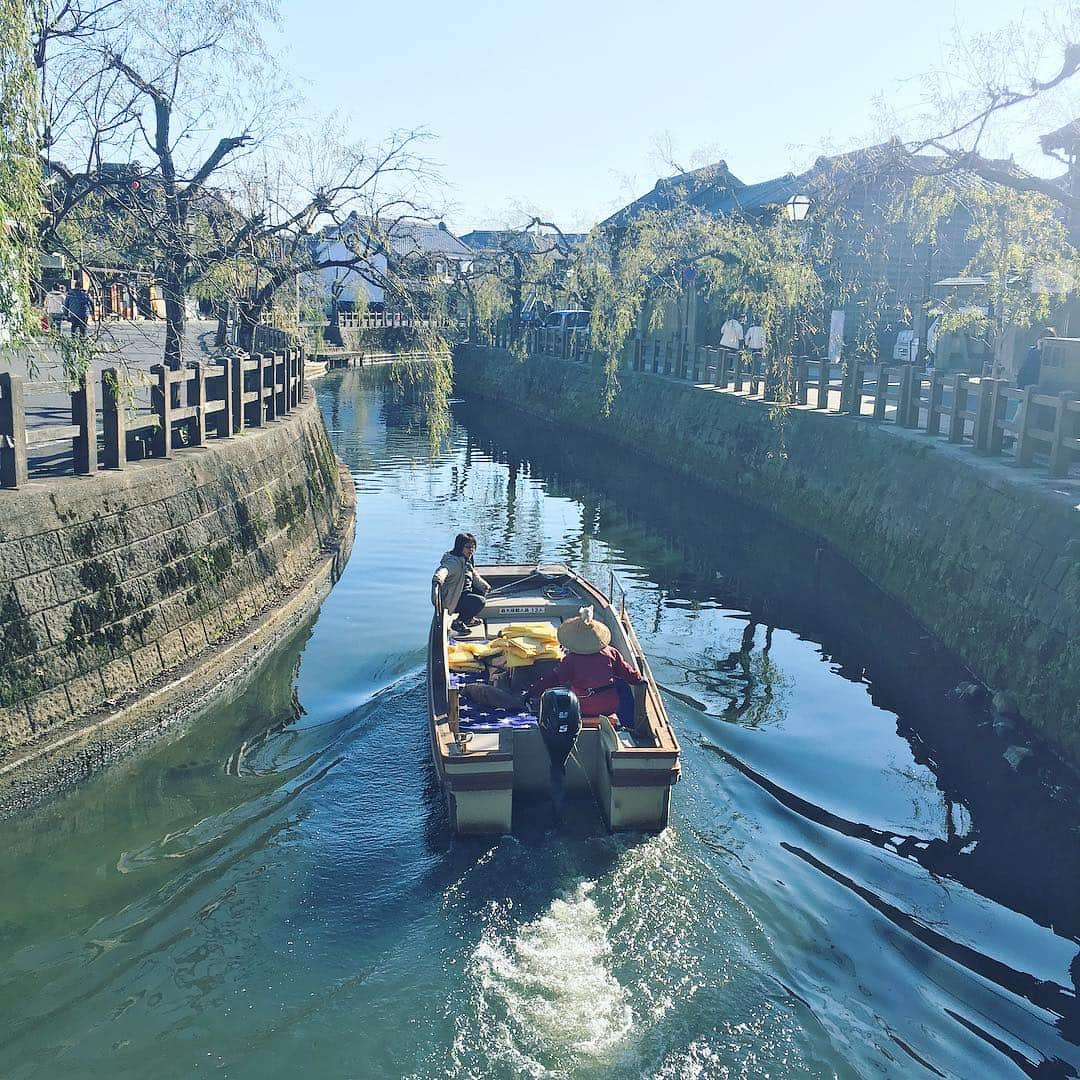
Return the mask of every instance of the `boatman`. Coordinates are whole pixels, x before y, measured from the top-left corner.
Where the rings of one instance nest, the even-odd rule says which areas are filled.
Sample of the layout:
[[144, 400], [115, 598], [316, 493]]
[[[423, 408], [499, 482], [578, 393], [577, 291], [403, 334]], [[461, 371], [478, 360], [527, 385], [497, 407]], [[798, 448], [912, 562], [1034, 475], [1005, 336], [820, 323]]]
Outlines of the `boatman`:
[[434, 606], [440, 597], [443, 610], [457, 614], [450, 630], [461, 636], [467, 636], [471, 628], [479, 623], [478, 615], [485, 603], [485, 595], [490, 589], [490, 584], [476, 572], [473, 561], [477, 545], [475, 535], [463, 531], [456, 536], [453, 548], [444, 554], [432, 580], [431, 601]]
[[609, 628], [594, 618], [593, 607], [582, 608], [578, 616], [565, 621], [558, 627], [557, 636], [567, 654], [552, 671], [536, 680], [528, 689], [529, 696], [537, 697], [546, 689], [556, 686], [569, 686], [579, 700], [582, 716], [616, 715], [620, 724], [628, 729], [633, 727], [634, 717], [633, 693], [626, 684], [637, 685], [644, 682], [643, 676], [628, 665], [620, 653], [610, 645], [611, 635]]

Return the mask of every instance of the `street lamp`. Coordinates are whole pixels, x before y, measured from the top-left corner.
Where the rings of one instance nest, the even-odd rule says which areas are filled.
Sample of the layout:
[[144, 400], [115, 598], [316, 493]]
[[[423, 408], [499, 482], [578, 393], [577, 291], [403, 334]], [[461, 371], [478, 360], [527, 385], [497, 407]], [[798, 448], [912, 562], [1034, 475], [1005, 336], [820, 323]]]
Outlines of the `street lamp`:
[[788, 220], [794, 223], [802, 222], [805, 218], [811, 205], [811, 199], [805, 194], [799, 193], [791, 196], [785, 204], [785, 209]]
[[[794, 225], [800, 225], [806, 217], [811, 204], [811, 198], [804, 193], [795, 193], [784, 203], [785, 218]], [[777, 362], [775, 357], [769, 361], [769, 371], [766, 377], [766, 395], [777, 390], [778, 377]], [[788, 323], [787, 336], [789, 349], [794, 340], [796, 325], [796, 312], [794, 303], [785, 314]], [[788, 360], [792, 384], [784, 396], [791, 399], [794, 381], [794, 361], [793, 357]], [[802, 249], [805, 238], [800, 235], [800, 249]]]

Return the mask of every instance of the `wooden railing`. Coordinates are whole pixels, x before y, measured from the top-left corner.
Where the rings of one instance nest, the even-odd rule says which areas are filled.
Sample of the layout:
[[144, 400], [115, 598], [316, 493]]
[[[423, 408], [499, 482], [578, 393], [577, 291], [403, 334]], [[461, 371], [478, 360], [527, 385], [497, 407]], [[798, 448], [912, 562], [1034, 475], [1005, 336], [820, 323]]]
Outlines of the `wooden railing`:
[[[692, 349], [673, 340], [635, 338], [627, 349], [629, 369], [684, 380], [773, 403], [804, 406], [943, 437], [953, 444], [968, 445], [986, 457], [1011, 457], [1017, 466], [1032, 467], [1045, 461], [1051, 477], [1065, 477], [1074, 462], [1080, 462], [1080, 392], [1041, 393], [1037, 387], [1017, 390], [1005, 380], [957, 373], [919, 372], [911, 364], [872, 364], [856, 360], [840, 363], [803, 357], [770, 359], [754, 353], [703, 346]], [[590, 361], [587, 331], [528, 330], [522, 339], [527, 353]], [[510, 336], [504, 325], [490, 331], [496, 347], [509, 348]]]
[[408, 362], [430, 361], [441, 357], [448, 359], [449, 353], [440, 354], [430, 351], [378, 352], [367, 352], [363, 350], [327, 349], [316, 354], [314, 359], [318, 362], [325, 361], [329, 370], [341, 368], [362, 367], [375, 365]]
[[151, 368], [151, 415], [129, 418], [124, 375], [113, 367], [101, 372], [101, 437], [100, 456], [94, 381], [87, 374], [71, 395], [71, 425], [26, 427], [25, 399], [27, 392], [56, 392], [58, 383], [30, 383], [9, 373], [0, 374], [0, 488], [18, 488], [26, 483], [30, 474], [30, 450], [47, 445], [71, 443], [72, 450], [71, 471], [83, 475], [95, 473], [100, 467], [122, 470], [129, 460], [145, 457], [171, 457], [177, 448], [203, 445], [211, 438], [228, 438], [244, 430], [284, 418], [305, 399], [303, 352], [296, 348], [285, 352], [226, 358], [218, 362], [194, 363], [176, 371], [157, 364]]
[[337, 316], [339, 329], [346, 330], [379, 329], [397, 327], [428, 327], [433, 325], [432, 320], [413, 317], [402, 313], [372, 312], [351, 312], [339, 311]]

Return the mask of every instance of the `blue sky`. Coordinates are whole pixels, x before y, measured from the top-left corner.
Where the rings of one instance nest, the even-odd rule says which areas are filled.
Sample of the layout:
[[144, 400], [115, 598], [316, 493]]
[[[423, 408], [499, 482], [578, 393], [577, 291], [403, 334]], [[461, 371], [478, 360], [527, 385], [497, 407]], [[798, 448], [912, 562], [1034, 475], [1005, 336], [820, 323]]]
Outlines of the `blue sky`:
[[902, 3], [842, 0], [709, 3], [698, 0], [576, 0], [548, 0], [543, 4], [406, 0], [380, 6], [319, 0], [283, 0], [282, 44], [287, 65], [306, 83], [311, 100], [320, 110], [347, 113], [358, 135], [374, 140], [391, 128], [426, 127], [436, 136], [429, 154], [441, 163], [448, 183], [449, 222], [454, 230], [513, 223], [534, 210], [569, 228], [586, 228], [673, 171], [662, 164], [655, 146], [670, 137], [677, 161], [690, 167], [723, 157], [738, 177], [751, 183], [810, 163], [817, 154], [872, 142], [876, 137], [874, 98], [880, 94], [901, 105], [915, 98], [920, 73], [941, 65], [942, 49], [959, 25], [966, 34], [996, 29], [1012, 19], [1036, 20], [1055, 5], [1004, 0], [906, 0]]

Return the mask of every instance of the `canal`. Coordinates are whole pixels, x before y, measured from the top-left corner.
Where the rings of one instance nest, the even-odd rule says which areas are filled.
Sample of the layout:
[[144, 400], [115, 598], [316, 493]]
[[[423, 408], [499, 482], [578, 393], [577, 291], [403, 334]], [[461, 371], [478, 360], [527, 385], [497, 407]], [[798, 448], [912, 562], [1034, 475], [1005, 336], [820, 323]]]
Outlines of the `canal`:
[[[433, 452], [412, 395], [346, 371], [317, 389], [333, 442], [358, 485], [358, 527], [353, 558], [315, 620], [271, 656], [248, 687], [228, 687], [205, 719], [26, 816], [0, 824], [0, 1075], [11, 1080], [63, 1077], [947, 1077], [1076, 1076], [1080, 1060], [1078, 860], [1075, 793], [1011, 773], [992, 734], [948, 692], [970, 676], [898, 609], [824, 549], [739, 504], [682, 487], [589, 439], [537, 429], [505, 412], [458, 404], [446, 442]], [[478, 533], [480, 561], [565, 561], [600, 583], [616, 572], [683, 745], [683, 780], [674, 791], [672, 826], [659, 836], [608, 836], [587, 806], [553, 834], [543, 805], [520, 810], [512, 838], [451, 840], [427, 755], [423, 664], [431, 572], [459, 527]]]

